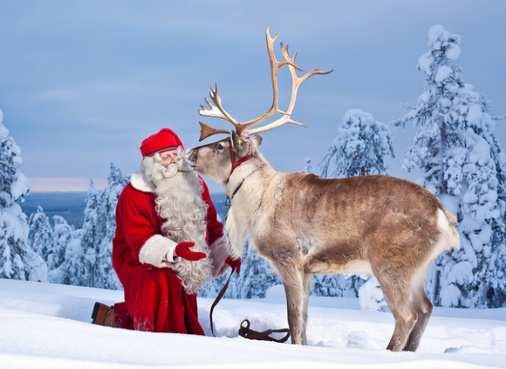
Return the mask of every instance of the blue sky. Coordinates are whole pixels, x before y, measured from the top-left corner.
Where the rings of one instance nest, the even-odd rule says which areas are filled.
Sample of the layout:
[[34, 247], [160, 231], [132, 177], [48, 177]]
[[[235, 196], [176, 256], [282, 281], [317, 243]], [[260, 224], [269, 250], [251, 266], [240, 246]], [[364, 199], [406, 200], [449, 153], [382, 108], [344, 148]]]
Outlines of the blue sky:
[[[460, 59], [465, 79], [489, 98], [493, 113], [506, 114], [506, 46], [506, 1], [325, 1], [299, 2], [290, 1], [246, 2], [216, 0], [212, 2], [124, 1], [89, 1], [3, 1], [0, 16], [0, 43], [2, 50], [0, 61], [0, 109], [4, 111], [5, 123], [22, 149], [25, 173], [32, 179], [35, 189], [77, 189], [91, 177], [106, 177], [110, 161], [114, 162], [127, 173], [137, 170], [140, 158], [138, 147], [141, 139], [167, 125], [179, 133], [187, 147], [196, 145], [198, 136], [197, 108], [207, 94], [210, 83], [218, 81], [227, 108], [241, 120], [257, 115], [268, 106], [271, 93], [263, 33], [267, 25], [299, 53], [298, 63], [306, 68], [321, 67], [335, 69], [331, 75], [312, 79], [302, 86], [294, 118], [307, 124], [308, 128], [286, 127], [264, 134], [263, 153], [279, 170], [301, 170], [307, 157], [318, 163], [330, 143], [345, 110], [359, 107], [385, 122], [398, 118], [423, 90], [423, 75], [415, 69], [418, 56], [424, 52], [428, 27], [437, 23], [462, 36], [462, 54]], [[411, 140], [411, 132], [395, 127], [393, 134], [400, 159]], [[506, 142], [506, 122], [499, 122], [497, 131], [502, 147]], [[287, 92], [287, 86], [282, 79], [282, 90]]]

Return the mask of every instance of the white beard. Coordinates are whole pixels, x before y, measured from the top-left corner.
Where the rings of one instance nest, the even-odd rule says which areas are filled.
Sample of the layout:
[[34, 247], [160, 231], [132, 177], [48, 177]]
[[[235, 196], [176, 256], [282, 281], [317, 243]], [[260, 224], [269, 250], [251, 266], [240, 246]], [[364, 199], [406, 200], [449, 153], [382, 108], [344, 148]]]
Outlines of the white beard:
[[156, 209], [157, 213], [164, 221], [161, 227], [162, 234], [175, 242], [188, 241], [194, 242], [193, 251], [204, 252], [208, 257], [197, 261], [190, 261], [180, 258], [169, 266], [180, 278], [185, 291], [190, 294], [196, 293], [199, 288], [211, 277], [211, 267], [210, 252], [205, 238], [206, 226], [207, 205], [202, 199], [202, 186], [196, 172], [191, 167], [185, 157], [184, 153], [180, 150], [177, 162], [166, 167], [161, 164], [158, 153], [143, 159], [142, 164], [144, 175], [154, 186]]

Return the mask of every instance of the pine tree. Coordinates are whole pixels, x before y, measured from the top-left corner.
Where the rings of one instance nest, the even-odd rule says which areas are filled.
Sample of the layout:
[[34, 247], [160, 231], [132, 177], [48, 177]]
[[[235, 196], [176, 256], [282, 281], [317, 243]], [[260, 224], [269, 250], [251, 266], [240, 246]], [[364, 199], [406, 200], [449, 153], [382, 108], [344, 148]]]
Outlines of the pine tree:
[[357, 277], [338, 275], [314, 275], [312, 293], [318, 296], [337, 297], [356, 297], [358, 292], [359, 286], [355, 287], [355, 284], [363, 285], [363, 282]]
[[388, 306], [384, 298], [382, 290], [376, 278], [371, 276], [360, 288], [358, 293], [359, 301], [362, 310], [379, 311], [388, 311]]
[[61, 216], [54, 216], [55, 230], [55, 245], [47, 261], [51, 267], [50, 279], [54, 282], [103, 288], [116, 289], [121, 287], [116, 275], [112, 267], [112, 241], [115, 231], [115, 211], [118, 197], [128, 180], [115, 165], [111, 164], [106, 188], [102, 191], [97, 191], [91, 180], [87, 196], [82, 229], [76, 230], [69, 226]]
[[[254, 246], [246, 243], [241, 260], [241, 270], [239, 275], [234, 275], [225, 294], [226, 298], [264, 298], [268, 289], [273, 286], [281, 283], [279, 278], [265, 259], [258, 255]], [[208, 282], [199, 292], [199, 296], [204, 297], [216, 297], [228, 277], [229, 269], [221, 276]]]
[[371, 114], [357, 109], [350, 109], [345, 114], [337, 135], [320, 164], [322, 177], [327, 178], [331, 177], [344, 178], [353, 176], [364, 175], [383, 174], [386, 172], [385, 165], [385, 159], [389, 156], [394, 157], [393, 147], [392, 147], [389, 129], [386, 125], [375, 120]]
[[[281, 283], [279, 278], [265, 259], [258, 255], [254, 246], [246, 242], [241, 259], [241, 270], [239, 275], [234, 275], [225, 294], [226, 298], [244, 298], [265, 297], [267, 290], [274, 285]], [[228, 277], [228, 271], [221, 276], [206, 283], [199, 291], [199, 296], [204, 297], [216, 297]], [[226, 219], [226, 214], [230, 205], [230, 202], [225, 202], [225, 206], [216, 206], [220, 219]]]
[[80, 246], [84, 257], [83, 260], [83, 273], [80, 277], [79, 285], [88, 286], [95, 286], [96, 264], [97, 256], [97, 245], [98, 235], [97, 237], [98, 218], [99, 194], [94, 185], [93, 181], [90, 181], [90, 185], [88, 190], [85, 207]]
[[[389, 157], [394, 157], [389, 128], [384, 124], [375, 120], [371, 114], [358, 109], [350, 109], [344, 115], [342, 123], [334, 140], [320, 164], [322, 177], [333, 177], [344, 178], [361, 175], [386, 174], [385, 160]], [[339, 275], [315, 275], [313, 291], [316, 295], [329, 296], [358, 296], [359, 290], [364, 283], [363, 279], [357, 276], [348, 277]], [[371, 286], [374, 279], [366, 285]]]
[[83, 252], [81, 244], [82, 234], [83, 232], [81, 228], [77, 230], [72, 230], [70, 237], [65, 249], [64, 260], [57, 270], [58, 278], [59, 283], [74, 285], [83, 285], [83, 281], [88, 280], [88, 271], [84, 253]]
[[3, 114], [0, 110], [0, 278], [7, 278], [42, 281], [46, 280], [47, 269], [44, 262], [31, 248], [28, 243], [28, 226], [26, 217], [19, 204], [29, 192], [28, 180], [20, 170], [22, 162], [20, 150], [6, 128], [3, 123]]
[[64, 276], [60, 267], [62, 266], [65, 260], [65, 256], [66, 250], [72, 238], [72, 235], [74, 231], [73, 227], [69, 225], [65, 219], [59, 215], [54, 215], [53, 217], [54, 241], [52, 249], [48, 250], [48, 256], [47, 263], [49, 271], [49, 281], [53, 283], [63, 283]]
[[96, 247], [96, 268], [94, 276], [94, 287], [114, 289], [120, 288], [121, 285], [112, 266], [112, 241], [115, 231], [115, 212], [118, 199], [121, 192], [128, 182], [128, 178], [123, 176], [119, 168], [110, 163], [110, 171], [106, 188], [101, 193], [99, 197], [99, 205], [97, 211], [97, 230], [95, 243]]
[[436, 303], [447, 306], [504, 306], [506, 302], [506, 278], [504, 267], [506, 261], [505, 240], [505, 226], [506, 160], [494, 135], [494, 124], [486, 100], [470, 85], [463, 82], [461, 68], [455, 63], [461, 53], [459, 36], [450, 33], [440, 25], [431, 27], [428, 33], [428, 51], [419, 58], [417, 68], [425, 74], [426, 89], [420, 96], [416, 105], [396, 123], [403, 125], [412, 121], [417, 128], [414, 141], [405, 158], [405, 168], [421, 172], [423, 184], [442, 199], [446, 206], [458, 215], [461, 238], [461, 248], [451, 253], [444, 253], [436, 262], [429, 285], [430, 294]]
[[235, 281], [235, 298], [264, 298], [268, 289], [273, 286], [281, 283], [280, 279], [266, 260], [258, 254], [254, 246], [250, 244], [245, 247], [243, 261], [240, 274]]
[[36, 210], [29, 218], [28, 224], [29, 226], [28, 243], [35, 252], [42, 257], [43, 260], [47, 261], [49, 252], [54, 246], [54, 239], [53, 230], [49, 219], [42, 207], [38, 206]]

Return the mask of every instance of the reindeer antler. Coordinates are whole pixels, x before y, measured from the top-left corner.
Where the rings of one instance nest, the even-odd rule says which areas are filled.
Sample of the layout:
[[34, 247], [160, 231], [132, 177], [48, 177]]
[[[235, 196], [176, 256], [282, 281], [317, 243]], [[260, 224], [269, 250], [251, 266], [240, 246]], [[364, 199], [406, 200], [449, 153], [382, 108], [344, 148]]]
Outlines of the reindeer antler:
[[[291, 118], [295, 105], [298, 89], [305, 80], [315, 75], [329, 73], [333, 70], [325, 71], [316, 69], [309, 72], [300, 77], [295, 72], [303, 70], [295, 64], [295, 55], [289, 56], [287, 45], [282, 45], [282, 52], [283, 60], [278, 61], [275, 54], [274, 45], [279, 35], [272, 36], [268, 27], [266, 30], [266, 41], [271, 73], [271, 79], [273, 92], [273, 96], [271, 105], [267, 111], [257, 117], [244, 122], [240, 122], [231, 116], [223, 107], [220, 95], [216, 84], [210, 88], [209, 97], [211, 101], [205, 98], [206, 106], [200, 106], [199, 115], [203, 116], [225, 120], [233, 125], [237, 134], [241, 136], [244, 132], [251, 133], [263, 132], [288, 123], [303, 125]], [[290, 102], [286, 111], [282, 111], [279, 106], [279, 87], [278, 76], [279, 70], [284, 66], [288, 66], [292, 81], [292, 88]], [[216, 129], [200, 121], [201, 129], [200, 141], [212, 135], [219, 133], [230, 133], [228, 130]], [[251, 129], [249, 128], [271, 117], [277, 113], [284, 115], [277, 120], [262, 127]]]
[[304, 81], [316, 75], [325, 75], [330, 73], [334, 70], [328, 70], [314, 69], [301, 76], [298, 76], [296, 71], [295, 64], [296, 52], [291, 57], [288, 50], [288, 45], [282, 45], [281, 51], [284, 58], [287, 62], [291, 78], [291, 89], [290, 100], [286, 112], [284, 112], [282, 117], [264, 126], [247, 130], [248, 134], [253, 134], [267, 131], [272, 129], [289, 123], [301, 126], [305, 124], [292, 119], [292, 115], [294, 110], [299, 88]]

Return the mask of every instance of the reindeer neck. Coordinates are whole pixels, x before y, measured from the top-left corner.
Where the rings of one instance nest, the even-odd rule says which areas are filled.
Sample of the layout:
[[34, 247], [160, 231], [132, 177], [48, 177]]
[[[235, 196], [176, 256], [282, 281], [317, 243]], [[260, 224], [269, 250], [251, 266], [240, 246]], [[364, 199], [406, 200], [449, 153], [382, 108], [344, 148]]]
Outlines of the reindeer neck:
[[233, 172], [228, 183], [225, 187], [226, 193], [230, 196], [240, 184], [240, 190], [237, 192], [232, 200], [225, 226], [225, 232], [229, 236], [231, 243], [237, 248], [236, 254], [240, 256], [247, 237], [251, 232], [255, 224], [258, 217], [263, 210], [261, 205], [265, 197], [268, 196], [268, 189], [279, 175], [266, 160], [260, 156], [253, 158], [244, 163]]
[[243, 163], [233, 171], [225, 188], [226, 194], [232, 199], [242, 191], [246, 190], [247, 187], [251, 190], [253, 183], [255, 189], [253, 192], [245, 191], [249, 193], [245, 197], [254, 201], [260, 195], [269, 182], [277, 172], [272, 167], [264, 158], [257, 156]]

